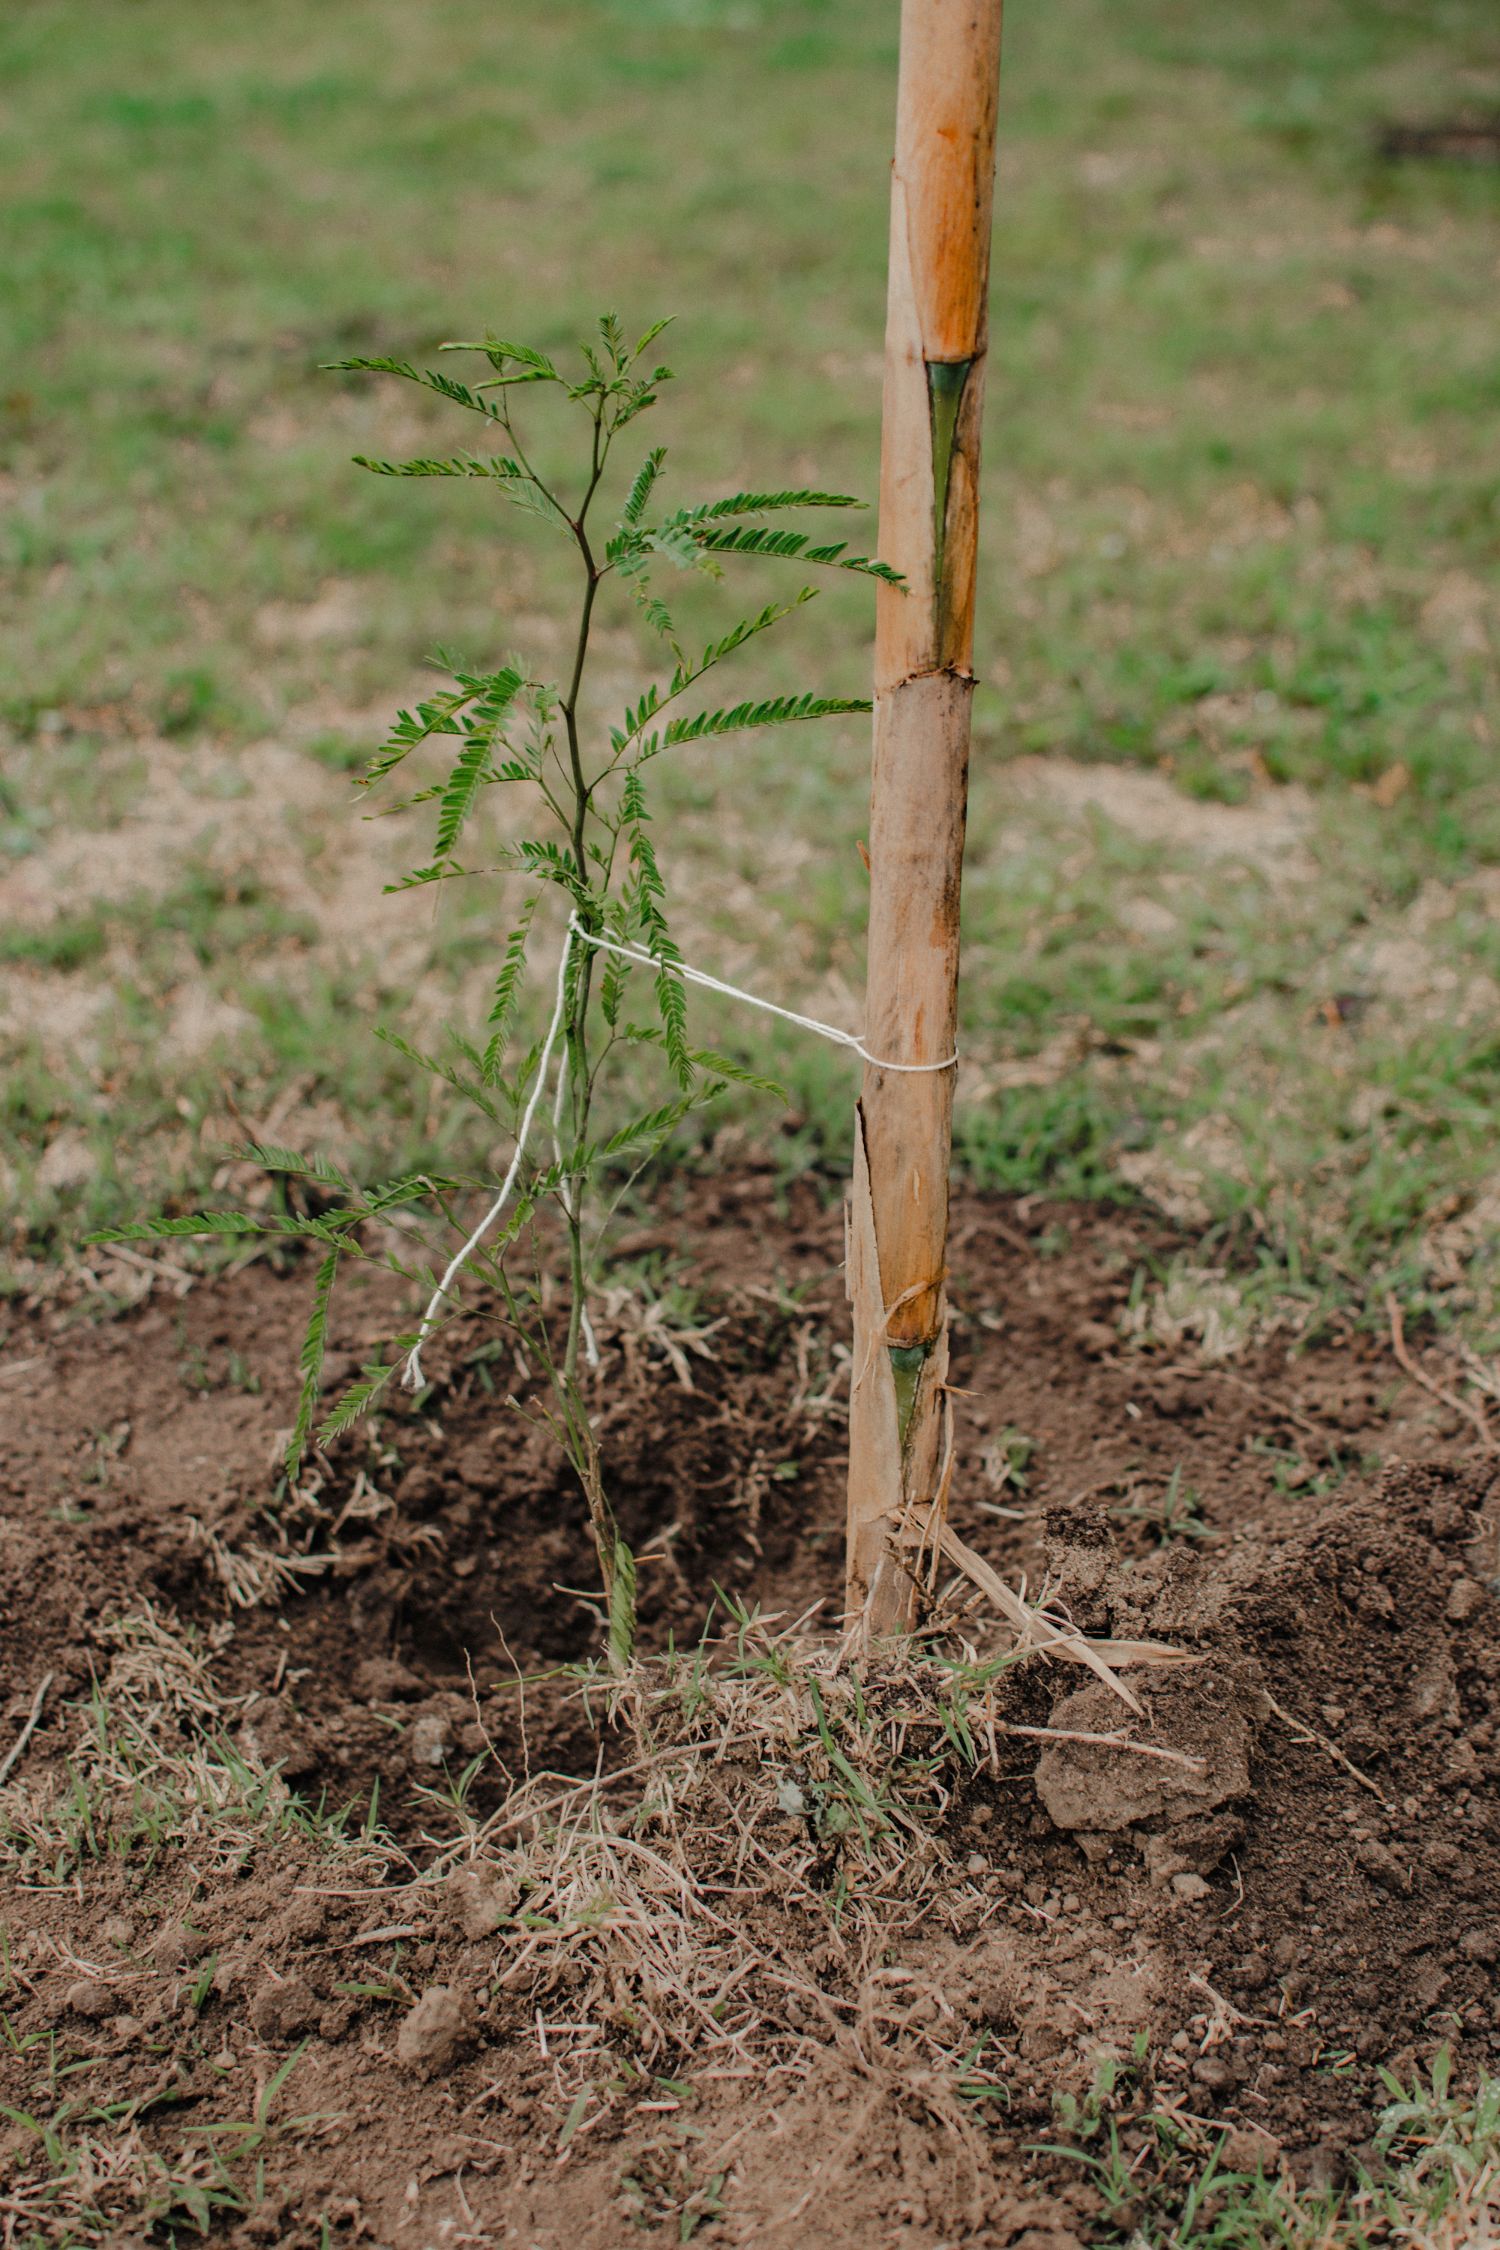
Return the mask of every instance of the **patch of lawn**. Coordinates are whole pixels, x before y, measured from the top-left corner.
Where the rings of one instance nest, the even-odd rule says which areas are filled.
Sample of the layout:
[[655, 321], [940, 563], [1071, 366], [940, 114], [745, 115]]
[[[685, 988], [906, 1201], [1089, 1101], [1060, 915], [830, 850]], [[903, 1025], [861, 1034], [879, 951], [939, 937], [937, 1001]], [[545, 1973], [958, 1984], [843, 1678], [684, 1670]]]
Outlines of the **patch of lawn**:
[[[0, 22], [4, 185], [16, 249], [0, 282], [8, 374], [0, 401], [0, 561], [12, 589], [0, 630], [0, 907], [8, 1055], [0, 1159], [23, 1244], [46, 1251], [109, 1202], [199, 1193], [223, 1159], [205, 1119], [267, 1116], [394, 1164], [458, 1130], [370, 1039], [378, 1020], [420, 1037], [484, 992], [491, 930], [465, 901], [381, 901], [386, 831], [358, 820], [346, 778], [435, 645], [484, 661], [514, 649], [555, 664], [553, 579], [480, 490], [391, 486], [348, 465], [451, 441], [439, 404], [319, 371], [324, 361], [506, 326], [564, 345], [610, 300], [632, 318], [679, 311], [669, 354], [689, 377], [655, 417], [683, 489], [775, 475], [859, 492], [875, 485], [895, 16], [844, 0], [575, 0], [525, 17], [477, 0], [363, 0], [312, 14], [283, 0], [229, 16], [163, 0], [102, 12], [55, 0]], [[1181, 0], [1060, 0], [1008, 24], [1002, 105], [959, 1150], [980, 1178], [1020, 1192], [1156, 1196], [1205, 1238], [1298, 1286], [1373, 1306], [1389, 1285], [1479, 1329], [1495, 1324], [1487, 1127], [1498, 1088], [1483, 1010], [1496, 973], [1495, 602], [1494, 172], [1377, 157], [1380, 127], [1500, 99], [1490, 8], [1474, 0], [1423, 10], [1277, 0], [1247, 16]], [[690, 955], [777, 998], [858, 1023], [866, 747], [859, 728], [831, 726], [678, 767], [659, 835]], [[774, 1069], [794, 1095], [784, 1159], [842, 1165], [852, 1087], [846, 1065], [703, 1010], [705, 1036]], [[762, 668], [767, 693], [815, 662], [830, 691], [863, 688], [872, 620], [864, 590], [833, 588]], [[623, 679], [631, 627], [606, 619]]]

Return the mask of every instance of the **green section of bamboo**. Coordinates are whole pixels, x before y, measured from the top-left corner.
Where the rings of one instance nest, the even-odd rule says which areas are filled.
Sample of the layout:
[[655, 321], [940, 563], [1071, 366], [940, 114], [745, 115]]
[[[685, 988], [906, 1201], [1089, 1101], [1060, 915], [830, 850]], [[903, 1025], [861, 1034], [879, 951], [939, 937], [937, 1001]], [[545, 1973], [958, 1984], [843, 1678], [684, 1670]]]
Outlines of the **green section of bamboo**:
[[1001, 16], [1000, 0], [904, 0], [892, 199], [882, 447], [880, 553], [906, 581], [877, 595], [866, 1039], [871, 1054], [909, 1068], [865, 1070], [850, 1219], [855, 1374], [852, 1382], [847, 1603], [871, 1635], [902, 1630], [911, 1619], [914, 1583], [892, 1550], [941, 1511], [946, 1259], [953, 1069], [941, 1067], [955, 1047], [960, 885], [967, 792], [978, 486]]

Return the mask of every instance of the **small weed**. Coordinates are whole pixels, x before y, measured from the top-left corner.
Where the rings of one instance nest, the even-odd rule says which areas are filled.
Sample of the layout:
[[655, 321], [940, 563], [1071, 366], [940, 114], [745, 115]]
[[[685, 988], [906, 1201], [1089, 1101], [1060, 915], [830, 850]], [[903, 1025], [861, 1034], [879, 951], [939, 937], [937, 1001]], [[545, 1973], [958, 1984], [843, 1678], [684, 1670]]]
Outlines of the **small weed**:
[[1104, 2053], [1096, 2059], [1088, 2090], [1080, 2097], [1065, 2090], [1055, 2095], [1053, 2103], [1054, 2118], [1059, 2130], [1073, 2140], [1086, 2145], [1096, 2139], [1107, 2125], [1111, 2108], [1130, 2091], [1134, 2078], [1133, 2068], [1112, 2054]]
[[1299, 1494], [1320, 1500], [1337, 1491], [1353, 1471], [1361, 1466], [1360, 1460], [1330, 1448], [1323, 1467], [1316, 1467], [1297, 1449], [1280, 1446], [1258, 1435], [1250, 1440], [1249, 1450], [1269, 1462], [1275, 1492], [1283, 1496]]
[[1202, 1500], [1194, 1488], [1184, 1482], [1180, 1463], [1171, 1473], [1161, 1493], [1151, 1500], [1122, 1502], [1111, 1507], [1109, 1513], [1122, 1521], [1139, 1523], [1152, 1532], [1156, 1545], [1166, 1545], [1178, 1540], [1212, 1540], [1217, 1534], [1202, 1520]]
[[963, 2100], [983, 2112], [1004, 2112], [1012, 2106], [1012, 2089], [998, 2068], [998, 2052], [988, 2034], [975, 2042], [960, 2058], [956, 2072], [956, 2090]]
[[[1028, 1470], [1035, 1448], [1035, 1440], [1011, 1425], [1006, 1425], [984, 1447], [979, 1458], [980, 1471], [992, 1493], [998, 1495], [1008, 1491], [1024, 1495], [1028, 1485]], [[989, 1501], [977, 1503], [987, 1512], [1002, 1515], [1016, 1515], [1023, 1512]]]
[[218, 1965], [218, 1954], [214, 1953], [208, 1956], [196, 1973], [189, 1987], [188, 1995], [189, 2005], [195, 2014], [201, 2013], [212, 1993]]

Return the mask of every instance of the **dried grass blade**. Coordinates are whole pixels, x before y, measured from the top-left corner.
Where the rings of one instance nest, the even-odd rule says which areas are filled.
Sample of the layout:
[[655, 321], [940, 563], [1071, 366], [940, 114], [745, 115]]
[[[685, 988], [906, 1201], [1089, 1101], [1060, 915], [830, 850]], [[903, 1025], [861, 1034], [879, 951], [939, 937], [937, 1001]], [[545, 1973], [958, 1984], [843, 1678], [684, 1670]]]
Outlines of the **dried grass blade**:
[[1041, 1612], [1029, 1607], [1004, 1582], [990, 1565], [945, 1524], [938, 1534], [944, 1554], [976, 1584], [1025, 1638], [1044, 1653], [1085, 1665], [1138, 1716], [1145, 1717], [1143, 1706], [1085, 1636], [1054, 1626]]

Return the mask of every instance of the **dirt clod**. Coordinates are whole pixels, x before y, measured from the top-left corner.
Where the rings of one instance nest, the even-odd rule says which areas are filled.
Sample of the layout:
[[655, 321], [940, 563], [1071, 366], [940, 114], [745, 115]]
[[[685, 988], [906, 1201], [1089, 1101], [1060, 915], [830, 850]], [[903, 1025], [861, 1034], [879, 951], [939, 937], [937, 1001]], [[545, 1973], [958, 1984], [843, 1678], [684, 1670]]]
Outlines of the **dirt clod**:
[[63, 2004], [71, 2013], [88, 2021], [100, 2021], [110, 2016], [116, 2005], [115, 1996], [107, 1985], [91, 1979], [82, 1979], [71, 1984], [63, 1994]]
[[390, 1657], [365, 1658], [355, 1668], [353, 1682], [356, 1693], [363, 1699], [371, 1703], [419, 1698], [424, 1693], [424, 1684], [419, 1676], [406, 1665]]
[[396, 2046], [397, 2058], [404, 2066], [426, 2077], [452, 2069], [475, 2035], [475, 2013], [471, 1999], [448, 1985], [429, 1986], [400, 2024]]
[[514, 1909], [517, 1901], [516, 1888], [487, 1868], [462, 1868], [449, 1878], [446, 1886], [449, 1908], [460, 1931], [466, 1938], [477, 1942], [491, 1935]]
[[247, 2010], [248, 2020], [260, 2037], [274, 2044], [295, 2039], [314, 2028], [321, 2013], [321, 2004], [303, 1979], [292, 1977], [266, 1981], [251, 1997]]
[[[1251, 1732], [1242, 1686], [1215, 1677], [1207, 1668], [1194, 1667], [1149, 1689], [1149, 1740], [1144, 1751], [1062, 1739], [1046, 1743], [1036, 1769], [1036, 1792], [1058, 1828], [1110, 1833], [1138, 1827], [1175, 1825], [1211, 1811], [1248, 1794]], [[1053, 1709], [1049, 1724], [1057, 1730], [1130, 1739], [1133, 1717], [1110, 1688], [1093, 1683], [1064, 1697]]]
[[1453, 1583], [1445, 1607], [1445, 1615], [1451, 1623], [1466, 1624], [1480, 1611], [1486, 1598], [1484, 1588], [1472, 1578], [1460, 1577]]
[[194, 1930], [182, 1919], [171, 1919], [161, 1926], [152, 1937], [148, 1950], [151, 1960], [163, 1970], [183, 1969], [198, 1959], [208, 1950], [207, 1941], [201, 1932]]

